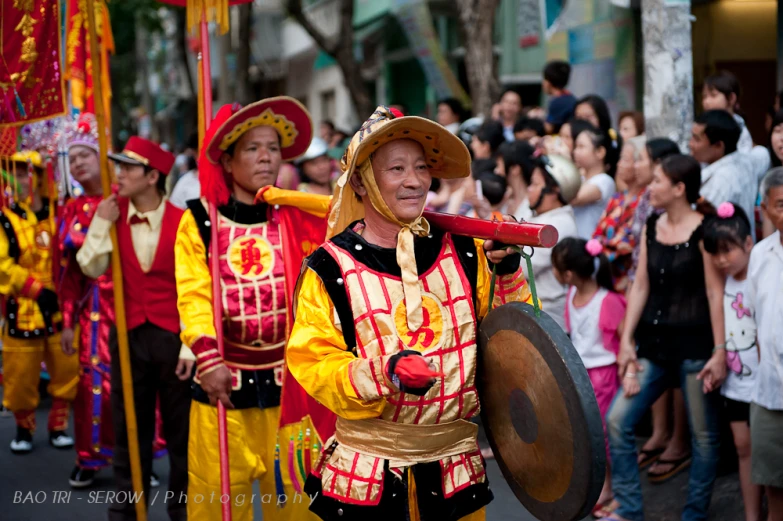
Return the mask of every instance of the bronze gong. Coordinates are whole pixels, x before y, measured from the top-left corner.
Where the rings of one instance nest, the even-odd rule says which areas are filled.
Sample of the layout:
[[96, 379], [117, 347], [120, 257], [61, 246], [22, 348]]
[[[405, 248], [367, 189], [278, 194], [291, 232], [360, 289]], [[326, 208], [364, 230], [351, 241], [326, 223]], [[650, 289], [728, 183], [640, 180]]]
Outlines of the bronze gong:
[[541, 521], [560, 521], [577, 520], [589, 515], [598, 498], [603, 485], [606, 467], [606, 454], [603, 427], [595, 395], [585, 367], [566, 333], [544, 312], [537, 318], [531, 305], [521, 303], [509, 303], [492, 310], [483, 321], [480, 330], [479, 392], [482, 410], [482, 420], [491, 446], [504, 476], [517, 497], [529, 512]]

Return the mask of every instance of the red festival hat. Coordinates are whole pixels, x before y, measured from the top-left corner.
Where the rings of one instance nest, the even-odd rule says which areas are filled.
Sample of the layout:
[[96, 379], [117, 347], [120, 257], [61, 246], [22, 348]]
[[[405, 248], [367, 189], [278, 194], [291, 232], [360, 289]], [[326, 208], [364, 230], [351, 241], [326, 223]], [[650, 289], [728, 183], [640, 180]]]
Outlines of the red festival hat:
[[275, 129], [280, 137], [282, 161], [290, 161], [296, 159], [307, 151], [313, 136], [312, 120], [306, 108], [298, 101], [290, 97], [281, 96], [262, 100], [243, 107], [238, 104], [228, 105], [221, 107], [205, 134], [199, 162], [199, 175], [202, 197], [219, 206], [225, 204], [229, 198], [229, 194], [220, 160], [222, 154], [238, 141], [243, 134], [252, 128], [262, 126], [269, 126]]
[[175, 160], [175, 156], [165, 150], [155, 143], [137, 136], [133, 136], [128, 141], [122, 152], [117, 154], [108, 154], [108, 157], [116, 162], [134, 165], [141, 165], [158, 170], [163, 175], [168, 175], [174, 166]]

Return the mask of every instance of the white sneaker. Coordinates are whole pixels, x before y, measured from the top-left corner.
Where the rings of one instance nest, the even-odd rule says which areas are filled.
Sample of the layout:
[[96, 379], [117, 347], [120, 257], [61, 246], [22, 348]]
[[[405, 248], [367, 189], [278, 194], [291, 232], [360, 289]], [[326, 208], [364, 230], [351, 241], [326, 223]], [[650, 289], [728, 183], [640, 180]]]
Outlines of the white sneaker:
[[69, 436], [63, 431], [51, 431], [50, 434], [50, 438], [49, 440], [52, 447], [59, 449], [67, 449], [73, 447], [74, 443], [73, 438]]
[[156, 488], [160, 486], [160, 481], [157, 475], [153, 472], [152, 472], [150, 476], [150, 487], [152, 488]]
[[31, 442], [26, 440], [15, 440], [17, 439], [11, 441], [10, 445], [10, 449], [13, 453], [18, 454], [23, 454], [30, 453], [33, 447]]

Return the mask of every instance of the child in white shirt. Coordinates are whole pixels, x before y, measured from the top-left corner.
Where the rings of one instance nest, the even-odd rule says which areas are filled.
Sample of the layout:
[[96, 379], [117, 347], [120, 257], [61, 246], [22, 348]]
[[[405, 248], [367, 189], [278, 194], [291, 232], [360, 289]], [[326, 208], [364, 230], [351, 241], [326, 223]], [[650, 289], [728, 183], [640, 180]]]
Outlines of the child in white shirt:
[[744, 503], [746, 521], [756, 521], [760, 517], [762, 489], [751, 482], [751, 459], [750, 408], [759, 365], [756, 338], [756, 324], [747, 298], [748, 268], [753, 242], [749, 218], [741, 207], [730, 202], [724, 202], [717, 208], [717, 217], [707, 221], [704, 228], [704, 250], [710, 253], [716, 266], [726, 277], [724, 297], [724, 316], [726, 336], [726, 359], [728, 367], [727, 377], [721, 388], [725, 403], [725, 412], [730, 424], [739, 461], [739, 474]]
[[573, 155], [576, 166], [583, 170], [584, 176], [583, 184], [576, 197], [571, 203], [574, 210], [579, 236], [586, 240], [591, 239], [602, 214], [609, 201], [616, 191], [614, 176], [619, 154], [615, 153], [616, 140], [612, 140], [598, 129], [592, 128], [581, 132], [576, 138]]

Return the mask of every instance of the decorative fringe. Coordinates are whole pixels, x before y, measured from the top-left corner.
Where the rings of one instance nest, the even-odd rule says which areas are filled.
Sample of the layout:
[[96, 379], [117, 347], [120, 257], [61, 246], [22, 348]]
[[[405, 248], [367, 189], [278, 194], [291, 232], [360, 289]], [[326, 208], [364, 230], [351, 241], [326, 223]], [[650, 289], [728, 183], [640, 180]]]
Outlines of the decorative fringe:
[[285, 497], [285, 493], [284, 486], [281, 469], [280, 460], [280, 454], [279, 437], [276, 444], [274, 468], [275, 478], [276, 493], [278, 498]]
[[196, 31], [204, 13], [207, 22], [216, 22], [220, 28], [220, 34], [224, 34], [228, 31], [229, 25], [229, 14], [228, 12], [229, 0], [187, 0], [187, 22], [189, 30]]
[[288, 465], [289, 473], [295, 492], [301, 493], [302, 491], [297, 474], [296, 470], [295, 455], [295, 444], [293, 435], [292, 435], [289, 442], [288, 459]]

